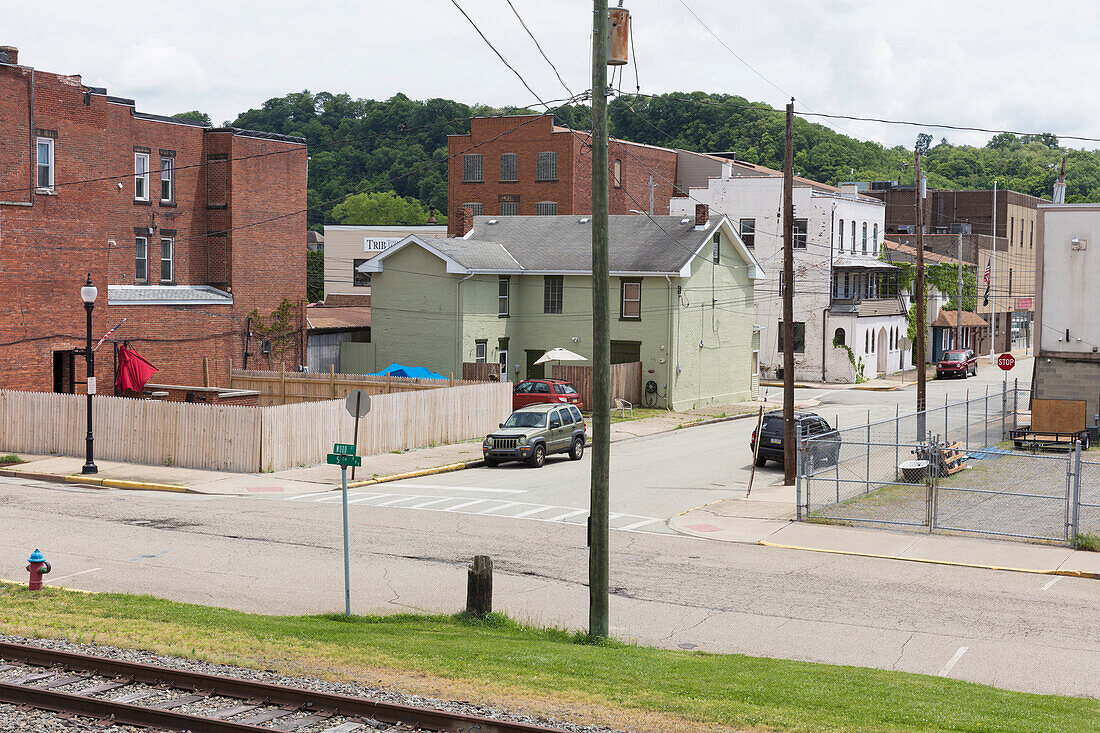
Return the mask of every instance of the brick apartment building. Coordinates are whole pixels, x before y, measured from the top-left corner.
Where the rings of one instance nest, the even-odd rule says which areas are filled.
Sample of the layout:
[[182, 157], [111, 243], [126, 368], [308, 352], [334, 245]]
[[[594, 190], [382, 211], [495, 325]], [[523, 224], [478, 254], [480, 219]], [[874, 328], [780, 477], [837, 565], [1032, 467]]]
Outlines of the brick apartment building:
[[[586, 131], [574, 131], [554, 124], [552, 115], [530, 115], [470, 119], [470, 134], [448, 136], [448, 198], [450, 210], [467, 207], [475, 215], [559, 215], [591, 213], [591, 134]], [[656, 215], [667, 215], [677, 182], [678, 159], [689, 153], [613, 139], [608, 142], [610, 214], [628, 214], [632, 210], [651, 211]], [[448, 237], [456, 234], [454, 217], [450, 217]]]
[[[230, 363], [258, 368], [295, 367], [304, 361], [301, 306], [305, 298], [306, 148], [302, 139], [230, 128], [210, 128], [186, 121], [137, 111], [133, 100], [110, 96], [105, 89], [84, 85], [80, 77], [44, 72], [19, 63], [17, 48], [0, 47], [0, 324], [4, 368], [0, 373], [0, 388], [48, 391], [82, 391], [83, 359], [72, 352], [84, 346], [85, 314], [79, 291], [89, 273], [99, 292], [92, 319], [95, 339], [126, 318], [111, 339], [126, 340], [161, 370], [153, 379], [164, 384], [202, 384], [203, 357], [208, 357], [213, 384], [224, 383]], [[248, 317], [254, 311], [269, 318], [285, 297], [293, 306], [293, 314], [283, 319], [281, 332], [262, 345], [260, 323]], [[97, 351], [98, 392], [109, 392], [115, 378], [111, 343]]]

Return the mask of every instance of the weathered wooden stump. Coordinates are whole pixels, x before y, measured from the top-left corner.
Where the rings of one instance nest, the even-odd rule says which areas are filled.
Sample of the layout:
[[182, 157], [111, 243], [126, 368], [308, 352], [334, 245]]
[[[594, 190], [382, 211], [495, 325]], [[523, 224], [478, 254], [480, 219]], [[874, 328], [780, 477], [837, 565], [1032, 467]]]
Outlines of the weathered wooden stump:
[[492, 560], [489, 556], [477, 555], [468, 570], [467, 605], [467, 613], [481, 618], [492, 612], [492, 579], [493, 565]]

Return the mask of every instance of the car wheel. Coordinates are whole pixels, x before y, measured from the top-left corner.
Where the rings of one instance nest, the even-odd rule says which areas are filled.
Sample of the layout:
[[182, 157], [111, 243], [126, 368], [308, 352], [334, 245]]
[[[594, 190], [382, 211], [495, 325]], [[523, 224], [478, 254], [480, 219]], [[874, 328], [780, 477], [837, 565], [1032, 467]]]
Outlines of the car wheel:
[[1089, 433], [1085, 433], [1081, 439], [1081, 451], [1088, 451], [1090, 447], [1090, 438], [1088, 434]]
[[579, 460], [583, 457], [584, 449], [584, 439], [580, 437], [576, 437], [573, 442], [569, 454], [569, 458], [574, 461]]
[[483, 460], [487, 467], [493, 468], [498, 466], [500, 462], [499, 460], [491, 458], [487, 458]]
[[532, 454], [529, 459], [529, 466], [536, 468], [540, 468], [544, 465], [546, 454], [546, 450], [544, 445], [540, 443], [541, 444], [536, 445]]
[[761, 467], [765, 466], [767, 462], [767, 458], [762, 455], [758, 455], [755, 460], [755, 464], [757, 467]]

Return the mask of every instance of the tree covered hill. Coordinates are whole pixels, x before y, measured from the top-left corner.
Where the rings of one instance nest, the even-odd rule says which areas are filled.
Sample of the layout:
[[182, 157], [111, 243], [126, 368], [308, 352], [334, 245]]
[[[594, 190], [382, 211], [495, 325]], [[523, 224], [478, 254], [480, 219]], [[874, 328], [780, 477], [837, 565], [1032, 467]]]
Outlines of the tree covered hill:
[[[470, 116], [535, 112], [529, 109], [497, 108], [442, 99], [417, 101], [400, 94], [384, 101], [353, 99], [350, 95], [303, 91], [268, 100], [260, 108], [243, 112], [229, 125], [305, 137], [310, 147], [308, 194], [311, 227], [332, 221], [331, 211], [347, 194], [368, 191], [392, 191], [447, 212], [446, 136], [468, 132]], [[783, 113], [737, 96], [691, 92], [642, 97], [625, 96], [612, 99], [609, 111], [612, 134], [625, 140], [697, 151], [734, 151], [739, 159], [779, 169], [783, 161]], [[1068, 155], [1067, 202], [1100, 201], [1100, 151], [1062, 148], [1055, 136], [1047, 134], [1031, 136], [997, 135], [984, 147], [956, 146], [943, 139], [933, 146], [931, 136], [922, 132], [915, 142], [928, 152], [923, 163], [930, 186], [948, 188], [991, 188], [995, 178], [1000, 187], [1049, 198], [1062, 155]], [[851, 179], [912, 181], [913, 150], [854, 139], [798, 117], [795, 122], [795, 168], [799, 174], [828, 184]], [[580, 104], [560, 108], [555, 114], [559, 123], [587, 130], [591, 111]]]

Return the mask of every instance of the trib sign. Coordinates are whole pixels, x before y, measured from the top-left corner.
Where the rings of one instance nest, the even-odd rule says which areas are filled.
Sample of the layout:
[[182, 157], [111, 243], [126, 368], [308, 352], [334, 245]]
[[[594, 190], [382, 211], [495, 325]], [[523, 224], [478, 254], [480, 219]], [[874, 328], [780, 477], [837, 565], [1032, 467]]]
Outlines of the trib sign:
[[997, 364], [999, 368], [1005, 371], [1011, 370], [1015, 364], [1015, 359], [1013, 355], [1009, 353], [1006, 353], [999, 356], [997, 360]]

